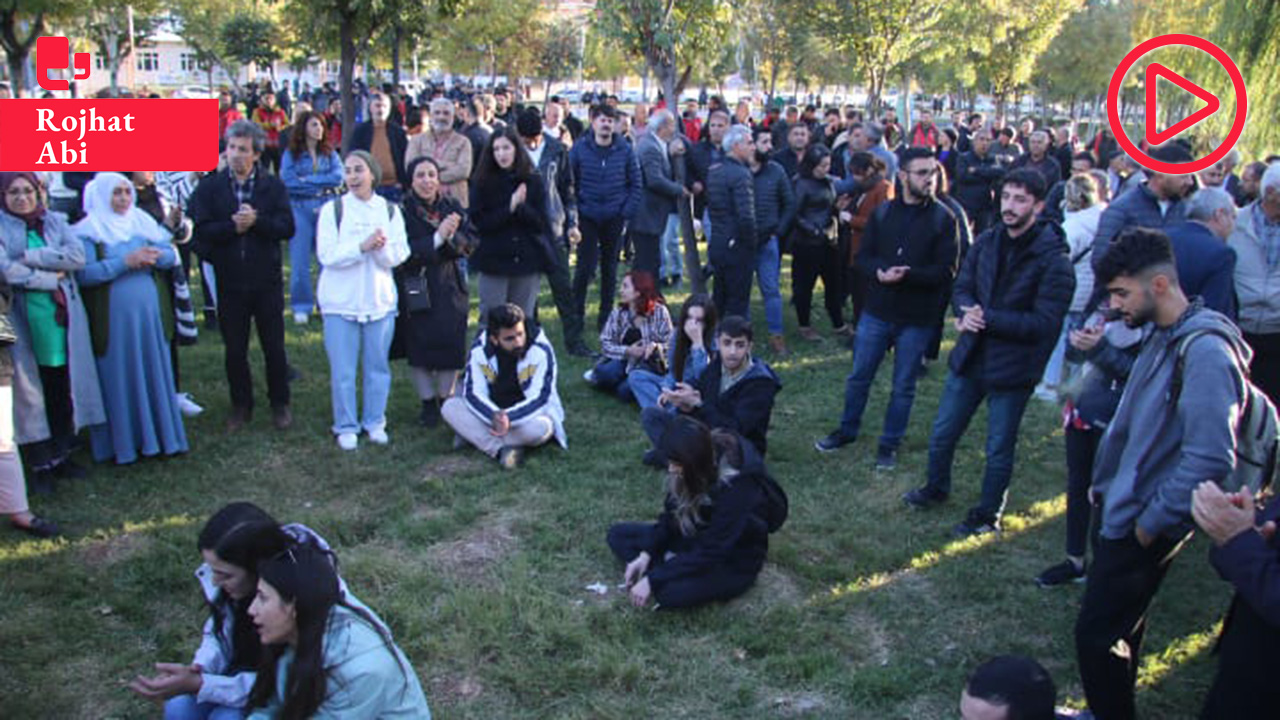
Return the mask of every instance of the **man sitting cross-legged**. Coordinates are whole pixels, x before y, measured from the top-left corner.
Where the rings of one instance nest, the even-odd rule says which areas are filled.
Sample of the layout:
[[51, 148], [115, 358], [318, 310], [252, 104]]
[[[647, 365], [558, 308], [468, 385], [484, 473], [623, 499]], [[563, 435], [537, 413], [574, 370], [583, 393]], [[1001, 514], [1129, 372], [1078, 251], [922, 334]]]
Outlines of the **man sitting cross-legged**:
[[553, 347], [539, 327], [533, 326], [526, 330], [525, 315], [519, 306], [508, 303], [489, 311], [487, 327], [477, 338], [471, 349], [460, 395], [447, 400], [442, 407], [442, 416], [459, 437], [499, 461], [504, 469], [515, 469], [522, 459], [524, 448], [539, 446], [554, 438], [563, 447], [567, 447], [567, 439], [563, 425], [564, 413], [556, 388], [557, 368]]
[[740, 316], [728, 316], [721, 321], [716, 334], [717, 357], [709, 365], [694, 384], [677, 383], [674, 389], [666, 390], [659, 396], [658, 407], [645, 408], [641, 415], [641, 423], [653, 446], [644, 456], [645, 463], [662, 468], [667, 467], [667, 459], [660, 450], [662, 437], [675, 414], [672, 410], [695, 417], [713, 429], [722, 428], [735, 431], [749, 441], [763, 457], [766, 451], [766, 438], [775, 396], [782, 386], [779, 378], [767, 364], [751, 354], [753, 337], [750, 323]]

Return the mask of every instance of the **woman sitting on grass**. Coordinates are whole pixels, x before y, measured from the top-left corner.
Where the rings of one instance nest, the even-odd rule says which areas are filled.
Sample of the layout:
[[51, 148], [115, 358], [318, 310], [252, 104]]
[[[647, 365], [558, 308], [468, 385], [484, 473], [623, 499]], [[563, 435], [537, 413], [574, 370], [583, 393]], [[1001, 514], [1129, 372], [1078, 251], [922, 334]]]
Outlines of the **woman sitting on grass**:
[[667, 374], [661, 376], [647, 366], [636, 367], [627, 378], [630, 389], [642, 409], [656, 406], [663, 390], [673, 389], [678, 383], [694, 384], [709, 362], [709, 349], [714, 349], [714, 334], [717, 323], [717, 312], [711, 297], [706, 294], [695, 294], [688, 297], [681, 307], [678, 325], [679, 329]]
[[157, 676], [138, 676], [129, 687], [147, 699], [165, 702], [165, 720], [242, 720], [247, 712], [246, 706], [263, 650], [248, 610], [257, 588], [257, 563], [275, 556], [294, 544], [305, 541], [327, 548], [326, 542], [307, 527], [296, 524], [283, 526], [253, 503], [237, 502], [223, 507], [209, 519], [198, 537], [197, 546], [204, 561], [195, 573], [211, 613], [203, 629], [203, 639], [191, 664], [156, 663]]
[[762, 567], [767, 553], [770, 527], [768, 504], [764, 492], [765, 467], [753, 447], [728, 431], [713, 431], [688, 415], [674, 418], [662, 441], [664, 455], [669, 458], [667, 495], [657, 523], [620, 522], [609, 529], [607, 541], [614, 555], [627, 565], [623, 576], [633, 604], [642, 608], [652, 602], [664, 609], [689, 607], [735, 598], [751, 587]]
[[258, 590], [249, 610], [264, 648], [257, 678], [250, 696], [251, 720], [322, 718], [362, 718], [430, 720], [430, 713], [416, 674], [380, 619], [370, 610], [343, 597], [330, 554], [312, 544], [296, 546], [258, 565]]
[[624, 276], [619, 288], [619, 303], [613, 310], [600, 334], [601, 352], [604, 357], [584, 378], [600, 390], [615, 393], [620, 399], [629, 400], [634, 396], [627, 381], [632, 372], [645, 367], [658, 376], [666, 375], [667, 369], [666, 355], [673, 329], [669, 312], [655, 285], [653, 275], [645, 271], [631, 271]]

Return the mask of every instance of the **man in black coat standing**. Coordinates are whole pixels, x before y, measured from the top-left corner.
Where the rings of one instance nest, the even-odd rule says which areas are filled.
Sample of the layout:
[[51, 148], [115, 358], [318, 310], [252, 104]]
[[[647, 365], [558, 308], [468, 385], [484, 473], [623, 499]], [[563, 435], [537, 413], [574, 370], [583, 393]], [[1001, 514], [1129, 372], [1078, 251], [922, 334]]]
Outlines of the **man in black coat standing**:
[[950, 494], [952, 465], [957, 444], [984, 398], [988, 408], [987, 456], [980, 501], [953, 530], [960, 537], [1000, 531], [1000, 519], [1013, 469], [1019, 428], [1025, 407], [1056, 343], [1074, 291], [1075, 279], [1066, 242], [1058, 225], [1036, 218], [1043, 209], [1046, 188], [1041, 173], [1025, 169], [1012, 171], [1001, 181], [1001, 224], [983, 233], [966, 256], [954, 286], [953, 297], [960, 336], [949, 358], [949, 373], [930, 438], [927, 484], [902, 496], [905, 503], [923, 509], [945, 501]]
[[753, 176], [747, 165], [755, 151], [751, 130], [742, 126], [735, 126], [726, 131], [723, 143], [724, 160], [711, 168], [708, 174], [708, 211], [711, 222], [709, 257], [715, 272], [713, 298], [718, 310], [725, 315], [748, 316], [750, 289], [755, 260], [756, 226]]
[[228, 430], [237, 431], [250, 421], [253, 408], [253, 384], [247, 356], [251, 321], [256, 323], [259, 342], [266, 361], [268, 391], [274, 427], [286, 430], [292, 423], [288, 369], [284, 343], [284, 307], [281, 244], [294, 234], [295, 226], [287, 191], [281, 179], [260, 170], [258, 162], [265, 145], [265, 133], [251, 121], [239, 120], [227, 130], [227, 168], [203, 178], [189, 201], [189, 212], [194, 223], [193, 238], [198, 254], [214, 267], [218, 312], [225, 349], [225, 365], [232, 407], [227, 423]]
[[956, 181], [952, 194], [961, 205], [973, 224], [974, 233], [979, 233], [988, 228], [994, 220], [994, 204], [993, 191], [996, 183], [1008, 169], [991, 150], [992, 139], [990, 133], [984, 128], [971, 135], [971, 150], [958, 157]]
[[1208, 307], [1221, 313], [1234, 321], [1237, 316], [1237, 303], [1234, 278], [1237, 261], [1236, 251], [1226, 244], [1234, 229], [1236, 218], [1236, 207], [1230, 194], [1219, 188], [1205, 187], [1196, 192], [1185, 204], [1187, 221], [1166, 228], [1174, 253], [1180, 286], [1188, 297], [1200, 297]]

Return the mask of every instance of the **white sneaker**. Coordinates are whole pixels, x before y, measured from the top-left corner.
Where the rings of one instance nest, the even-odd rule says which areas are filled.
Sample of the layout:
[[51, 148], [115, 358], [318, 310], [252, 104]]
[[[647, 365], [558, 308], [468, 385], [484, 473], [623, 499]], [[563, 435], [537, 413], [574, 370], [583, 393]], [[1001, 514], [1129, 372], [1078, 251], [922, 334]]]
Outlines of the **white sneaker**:
[[387, 445], [389, 442], [389, 437], [384, 427], [376, 430], [370, 430], [367, 432], [369, 441], [377, 445]]
[[188, 417], [194, 417], [200, 415], [203, 411], [203, 407], [194, 402], [191, 398], [190, 393], [176, 393], [176, 400], [182, 415]]
[[354, 433], [342, 433], [337, 436], [337, 443], [340, 449], [347, 451], [351, 451], [356, 449], [358, 445], [358, 436]]
[[1056, 389], [1039, 383], [1034, 390], [1034, 396], [1038, 399], [1045, 402], [1054, 403], [1059, 402], [1060, 398]]
[[293, 312], [293, 319], [296, 325], [304, 325], [308, 324], [309, 320], [309, 314], [301, 312]]
[[590, 368], [584, 373], [583, 378], [586, 382], [593, 384], [595, 383], [595, 377], [594, 368]]

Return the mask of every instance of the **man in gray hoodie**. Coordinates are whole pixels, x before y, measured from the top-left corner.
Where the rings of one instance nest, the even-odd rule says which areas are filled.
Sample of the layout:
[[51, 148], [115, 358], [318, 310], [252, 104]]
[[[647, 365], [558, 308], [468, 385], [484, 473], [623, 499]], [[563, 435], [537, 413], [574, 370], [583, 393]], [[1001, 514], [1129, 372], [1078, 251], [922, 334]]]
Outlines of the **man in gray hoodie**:
[[[1097, 268], [1099, 283], [1107, 288], [1111, 305], [1131, 328], [1152, 322], [1152, 330], [1134, 364], [1116, 414], [1103, 437], [1094, 463], [1092, 496], [1100, 511], [1100, 529], [1075, 630], [1077, 657], [1086, 698], [1095, 717], [1105, 720], [1134, 718], [1134, 688], [1147, 610], [1172, 560], [1192, 531], [1191, 494], [1200, 481], [1223, 481], [1234, 469], [1235, 432], [1245, 392], [1245, 377], [1239, 362], [1247, 362], [1251, 352], [1234, 325], [1223, 315], [1187, 298], [1179, 286], [1174, 256], [1168, 238], [1162, 231], [1136, 228], [1123, 231]], [[1181, 373], [1181, 389], [1174, 388], [1179, 341], [1196, 331], [1209, 331], [1189, 344]]]

